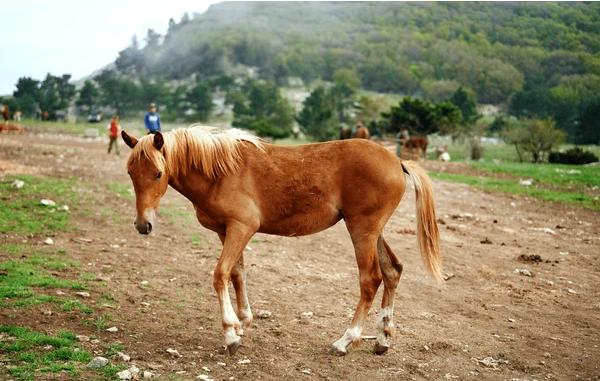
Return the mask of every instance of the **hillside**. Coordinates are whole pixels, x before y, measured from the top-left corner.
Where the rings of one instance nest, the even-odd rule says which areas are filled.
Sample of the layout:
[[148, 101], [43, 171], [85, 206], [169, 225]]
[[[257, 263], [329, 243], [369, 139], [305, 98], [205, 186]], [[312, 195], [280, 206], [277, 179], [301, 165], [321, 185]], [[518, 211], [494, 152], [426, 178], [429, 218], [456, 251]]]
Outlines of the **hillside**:
[[350, 68], [356, 72], [364, 88], [376, 91], [425, 96], [434, 100], [444, 99], [462, 84], [475, 92], [480, 103], [507, 103], [516, 94], [522, 97], [534, 97], [528, 92], [566, 88], [592, 92], [600, 86], [600, 4], [586, 3], [221, 3], [210, 7], [208, 11], [191, 19], [186, 17], [178, 23], [172, 21], [166, 36], [148, 34], [145, 48], [133, 46], [121, 52], [115, 64], [123, 71], [132, 70], [139, 74], [175, 79], [196, 73], [203, 77], [234, 72], [240, 65], [256, 67], [262, 77], [285, 83], [288, 77], [301, 77], [306, 83], [319, 78], [329, 81], [337, 68]]

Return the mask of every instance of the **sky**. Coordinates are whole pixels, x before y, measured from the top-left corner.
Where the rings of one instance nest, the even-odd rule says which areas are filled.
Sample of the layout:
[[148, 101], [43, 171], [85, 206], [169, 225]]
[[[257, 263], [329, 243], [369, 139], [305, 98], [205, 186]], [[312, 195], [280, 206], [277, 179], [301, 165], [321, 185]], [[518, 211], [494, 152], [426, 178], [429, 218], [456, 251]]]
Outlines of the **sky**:
[[0, 0], [0, 95], [12, 94], [15, 85], [19, 77], [28, 76], [42, 80], [48, 72], [56, 75], [71, 74], [73, 79], [77, 80], [114, 61], [120, 51], [129, 45], [134, 33], [142, 44], [148, 28], [152, 28], [161, 34], [166, 33], [169, 17], [178, 22], [184, 13], [202, 13], [208, 9], [209, 5], [220, 1], [214, 0], [170, 0], [166, 1], [150, 0], [65, 0], [61, 1], [51, 0]]

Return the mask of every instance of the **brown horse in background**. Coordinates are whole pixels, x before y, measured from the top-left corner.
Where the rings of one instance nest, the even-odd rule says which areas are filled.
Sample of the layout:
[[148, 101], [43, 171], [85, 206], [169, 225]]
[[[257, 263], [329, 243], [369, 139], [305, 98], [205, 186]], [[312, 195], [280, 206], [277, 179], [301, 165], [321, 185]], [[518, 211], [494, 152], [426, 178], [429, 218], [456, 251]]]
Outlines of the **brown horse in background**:
[[420, 157], [422, 153], [424, 159], [426, 159], [427, 154], [428, 140], [426, 136], [414, 136], [416, 137], [411, 137], [406, 141], [404, 143], [404, 148], [412, 152], [417, 151], [417, 157], [421, 158]]
[[370, 138], [370, 134], [367, 128], [361, 125], [362, 126], [357, 127], [353, 134], [352, 129], [348, 128], [342, 128], [340, 131], [340, 138], [338, 139], [343, 140], [353, 138], [357, 138], [368, 139]]
[[[205, 227], [217, 233], [224, 246], [214, 270], [213, 283], [220, 305], [226, 345], [229, 353], [234, 354], [240, 345], [243, 330], [251, 324], [253, 318], [246, 290], [243, 251], [256, 232], [286, 236], [298, 236], [311, 234], [327, 229], [343, 219], [351, 236], [359, 271], [360, 299], [350, 326], [332, 346], [338, 354], [345, 354], [352, 343], [360, 342], [363, 325], [380, 284], [384, 286], [375, 352], [381, 354], [388, 350], [394, 329], [393, 316], [394, 296], [402, 271], [402, 264], [382, 236], [383, 229], [404, 195], [407, 174], [411, 179], [416, 193], [417, 239], [421, 254], [428, 270], [440, 280], [439, 235], [436, 221], [432, 188], [427, 174], [414, 162], [402, 162], [386, 149], [371, 141], [359, 139], [293, 146], [279, 146], [266, 143], [247, 133], [234, 129], [218, 133], [197, 127], [144, 136], [139, 139], [122, 132], [123, 141], [133, 149], [126, 165], [135, 190], [137, 214], [135, 225], [140, 234], [149, 234], [155, 225], [155, 212], [169, 185], [190, 200], [194, 205], [198, 221]], [[236, 294], [236, 310], [232, 305], [228, 289], [231, 280]], [[323, 266], [327, 266], [327, 253], [323, 253]]]

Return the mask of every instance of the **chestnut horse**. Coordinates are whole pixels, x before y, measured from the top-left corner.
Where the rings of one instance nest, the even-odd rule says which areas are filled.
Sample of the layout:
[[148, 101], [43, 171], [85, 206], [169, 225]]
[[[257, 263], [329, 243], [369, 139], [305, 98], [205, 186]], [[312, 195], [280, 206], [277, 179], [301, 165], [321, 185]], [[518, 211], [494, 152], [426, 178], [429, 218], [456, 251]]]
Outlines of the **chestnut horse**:
[[343, 140], [352, 138], [356, 138], [369, 139], [370, 137], [369, 130], [365, 127], [363, 126], [359, 126], [353, 133], [351, 128], [342, 128], [340, 131], [340, 138], [338, 139]]
[[[123, 141], [133, 149], [126, 165], [135, 190], [137, 214], [135, 225], [140, 234], [149, 234], [155, 225], [155, 212], [169, 185], [193, 203], [199, 223], [218, 234], [223, 244], [222, 252], [214, 270], [213, 282], [220, 304], [226, 346], [229, 353], [234, 354], [240, 345], [243, 330], [251, 324], [252, 318], [245, 282], [243, 251], [251, 238], [256, 232], [286, 236], [298, 236], [311, 234], [327, 229], [343, 218], [352, 239], [360, 276], [360, 299], [350, 326], [332, 346], [338, 354], [345, 354], [351, 344], [360, 341], [364, 321], [382, 280], [384, 287], [375, 353], [385, 353], [389, 347], [394, 328], [393, 319], [394, 294], [402, 272], [402, 265], [382, 236], [384, 227], [404, 195], [407, 174], [411, 179], [416, 193], [418, 243], [425, 265], [436, 278], [440, 278], [439, 242], [431, 183], [425, 171], [412, 161], [402, 162], [386, 149], [371, 141], [359, 139], [293, 146], [280, 146], [269, 144], [248, 133], [234, 129], [219, 132], [203, 127], [193, 127], [136, 138], [122, 131]], [[237, 308], [233, 309], [228, 290], [229, 280], [234, 284]]]
[[421, 151], [425, 160], [427, 158], [427, 154], [428, 140], [426, 136], [415, 136], [404, 142], [404, 148], [413, 152], [415, 149], [417, 152], [417, 157], [421, 157]]

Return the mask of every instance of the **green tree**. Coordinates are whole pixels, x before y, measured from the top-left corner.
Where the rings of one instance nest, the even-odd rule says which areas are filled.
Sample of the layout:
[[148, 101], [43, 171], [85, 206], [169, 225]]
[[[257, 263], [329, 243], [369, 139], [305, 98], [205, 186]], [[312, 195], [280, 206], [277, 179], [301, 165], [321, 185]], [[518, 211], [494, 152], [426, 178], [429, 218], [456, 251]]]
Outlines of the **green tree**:
[[22, 77], [17, 80], [16, 89], [13, 94], [18, 106], [25, 115], [33, 116], [35, 114], [38, 103], [39, 95], [39, 89], [40, 81], [33, 79], [30, 77]]
[[266, 136], [276, 138], [284, 138], [290, 135], [293, 122], [293, 111], [290, 105], [281, 95], [278, 86], [273, 82], [263, 82], [255, 80], [250, 80], [245, 84], [240, 92], [233, 92], [229, 100], [234, 104], [234, 126], [254, 130], [260, 136]]
[[124, 115], [131, 110], [142, 107], [140, 104], [139, 87], [132, 81], [126, 78], [122, 78], [116, 74], [113, 70], [105, 70], [97, 76], [95, 78], [100, 90], [102, 105], [114, 108], [117, 113]]
[[451, 131], [460, 120], [461, 113], [454, 105], [449, 102], [445, 102], [437, 105], [422, 99], [409, 97], [404, 97], [397, 106], [393, 106], [389, 112], [383, 114], [386, 121], [388, 131], [396, 133], [403, 127], [419, 135], [426, 135], [442, 131]]
[[502, 135], [507, 143], [515, 146], [520, 161], [522, 161], [525, 153], [531, 155], [532, 162], [537, 163], [544, 161], [546, 157], [554, 147], [564, 142], [566, 136], [565, 132], [557, 128], [554, 121], [550, 119], [524, 119], [521, 123], [504, 130]]
[[335, 112], [334, 101], [329, 93], [324, 87], [320, 86], [313, 90], [303, 103], [303, 107], [296, 119], [305, 134], [318, 141], [326, 141], [335, 138], [338, 133], [338, 124], [335, 117]]
[[575, 142], [578, 144], [600, 144], [600, 98], [595, 98], [585, 107], [580, 116], [575, 131]]
[[94, 106], [97, 102], [99, 94], [99, 90], [92, 80], [86, 80], [83, 86], [79, 92], [77, 102], [76, 100], [76, 105], [82, 108], [88, 112], [90, 112]]
[[471, 125], [477, 121], [480, 117], [477, 111], [477, 105], [474, 94], [461, 86], [455, 92], [450, 99], [450, 102], [456, 106], [461, 112], [461, 118], [460, 123], [467, 125]]
[[186, 98], [189, 104], [195, 113], [195, 117], [201, 121], [205, 121], [208, 119], [213, 108], [213, 101], [211, 88], [207, 82], [199, 82], [187, 92]]
[[52, 114], [59, 110], [66, 110], [76, 93], [75, 86], [69, 82], [71, 76], [67, 74], [60, 76], [55, 76], [49, 73], [48, 73], [45, 79], [40, 83], [38, 102], [42, 111], [46, 111]]

